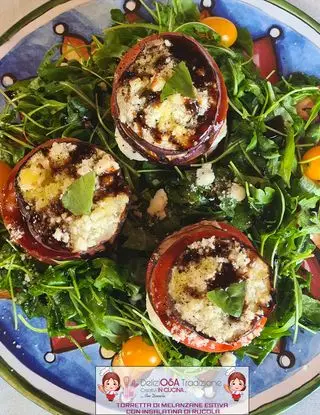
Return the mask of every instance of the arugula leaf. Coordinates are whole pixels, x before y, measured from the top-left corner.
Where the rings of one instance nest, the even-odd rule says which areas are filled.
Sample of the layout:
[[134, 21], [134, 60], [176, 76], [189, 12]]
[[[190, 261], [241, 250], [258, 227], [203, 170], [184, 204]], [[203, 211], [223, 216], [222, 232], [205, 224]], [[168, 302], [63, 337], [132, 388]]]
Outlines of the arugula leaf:
[[259, 366], [272, 351], [278, 342], [278, 338], [262, 339], [258, 337], [253, 340], [248, 346], [243, 347], [235, 352], [236, 356], [241, 359], [243, 359], [245, 355], [251, 357], [254, 362]]
[[301, 190], [305, 193], [307, 193], [311, 195], [316, 195], [314, 196], [320, 197], [320, 185], [314, 181], [313, 181], [305, 176], [302, 176], [299, 181], [298, 186], [298, 191]]
[[106, 258], [98, 258], [93, 261], [93, 266], [96, 268], [101, 268], [100, 273], [94, 282], [94, 286], [100, 291], [105, 288], [111, 287], [112, 288], [121, 290], [125, 290], [125, 285], [123, 280], [118, 272], [116, 263], [110, 259]]
[[218, 288], [207, 293], [208, 298], [219, 307], [226, 313], [234, 317], [240, 317], [242, 313], [244, 303], [245, 295], [245, 280], [240, 282], [234, 283], [225, 289]]
[[290, 187], [290, 179], [292, 174], [295, 170], [297, 165], [297, 163], [295, 155], [295, 148], [294, 133], [292, 129], [290, 128], [287, 135], [286, 141], [286, 145], [280, 167], [279, 175], [283, 178], [284, 182]]
[[252, 225], [252, 221], [251, 212], [247, 203], [242, 203], [237, 205], [234, 211], [234, 215], [231, 221], [231, 224], [237, 228], [242, 231], [246, 231]]
[[111, 9], [110, 14], [113, 21], [119, 23], [124, 23], [126, 19], [125, 16], [125, 14], [119, 9]]
[[304, 294], [302, 296], [302, 315], [300, 319], [300, 322], [305, 326], [311, 329], [316, 331], [320, 330], [320, 301], [313, 298]]
[[258, 140], [257, 138], [257, 134], [255, 130], [250, 141], [246, 148], [247, 153], [248, 152], [254, 150], [257, 145]]
[[266, 186], [264, 189], [257, 188], [252, 185], [250, 185], [250, 192], [252, 196], [252, 197], [249, 198], [249, 201], [253, 203], [253, 204], [260, 205], [260, 206], [270, 204], [272, 201], [275, 193], [275, 189], [271, 187]]
[[174, 72], [171, 78], [168, 79], [162, 90], [161, 95], [161, 101], [163, 101], [173, 94], [178, 93], [185, 97], [195, 98], [195, 94], [191, 76], [188, 68], [185, 62], [181, 61], [174, 69]]
[[312, 124], [307, 130], [305, 134], [305, 140], [303, 140], [307, 143], [311, 143], [318, 144], [320, 140], [320, 124], [318, 123], [314, 124]]
[[237, 28], [238, 35], [236, 45], [243, 49], [243, 50], [247, 52], [250, 57], [253, 55], [253, 42], [252, 37], [250, 33], [247, 29], [238, 27]]
[[234, 215], [235, 209], [237, 205], [237, 203], [236, 199], [230, 197], [226, 197], [222, 199], [219, 205], [221, 210], [229, 217], [233, 217]]
[[95, 173], [92, 171], [79, 178], [72, 183], [68, 188], [64, 194], [62, 198], [62, 203], [65, 208], [75, 215], [86, 215], [90, 214], [92, 208], [93, 202], [93, 197], [95, 189]]
[[[6, 141], [0, 141], [0, 160], [10, 165], [14, 165], [24, 156], [25, 150], [23, 146], [15, 146], [11, 145]], [[0, 135], [0, 140], [1, 140], [1, 136]]]
[[319, 201], [319, 196], [314, 196], [310, 198], [304, 198], [298, 202], [300, 206], [304, 209], [314, 209]]
[[176, 15], [176, 20], [178, 23], [182, 23], [186, 21], [198, 21], [200, 17], [200, 13], [198, 7], [194, 1], [192, 0], [172, 0], [172, 7]]

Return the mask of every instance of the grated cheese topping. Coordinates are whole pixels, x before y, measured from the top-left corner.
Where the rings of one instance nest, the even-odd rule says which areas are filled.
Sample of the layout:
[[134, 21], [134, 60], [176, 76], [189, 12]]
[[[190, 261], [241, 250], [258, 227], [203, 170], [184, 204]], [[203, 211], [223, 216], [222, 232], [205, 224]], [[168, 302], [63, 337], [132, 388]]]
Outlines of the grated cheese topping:
[[[142, 139], [157, 147], [169, 150], [181, 150], [190, 148], [196, 144], [194, 141], [197, 134], [197, 127], [205, 121], [210, 108], [216, 105], [215, 99], [216, 83], [212, 81], [193, 83], [195, 98], [184, 97], [179, 93], [172, 94], [161, 103], [160, 97], [161, 92], [169, 78], [173, 75], [175, 66], [182, 60], [176, 57], [175, 45], [167, 39], [158, 39], [147, 44], [137, 57], [134, 63], [127, 69], [126, 73], [131, 75], [124, 78], [117, 92], [117, 100], [120, 121], [128, 126]], [[207, 74], [205, 67], [195, 68], [195, 72], [202, 71], [204, 79]]]
[[212, 169], [212, 164], [208, 163], [209, 164], [205, 164], [200, 168], [196, 170], [196, 184], [197, 186], [208, 187], [213, 183], [215, 179], [215, 175]]
[[[203, 239], [190, 244], [182, 255], [178, 258], [172, 271], [169, 283], [169, 294], [173, 303], [174, 312], [178, 314], [181, 319], [195, 329], [196, 332], [220, 342], [229, 342], [236, 341], [252, 328], [257, 316], [263, 315], [263, 310], [269, 303], [271, 299], [271, 291], [269, 269], [262, 259], [251, 250], [243, 246], [234, 239], [228, 240], [218, 239], [214, 237]], [[241, 317], [237, 319], [231, 317], [215, 304], [207, 298], [207, 293], [213, 289], [218, 288], [226, 289], [229, 284], [244, 281], [246, 285], [245, 292], [245, 303]]]

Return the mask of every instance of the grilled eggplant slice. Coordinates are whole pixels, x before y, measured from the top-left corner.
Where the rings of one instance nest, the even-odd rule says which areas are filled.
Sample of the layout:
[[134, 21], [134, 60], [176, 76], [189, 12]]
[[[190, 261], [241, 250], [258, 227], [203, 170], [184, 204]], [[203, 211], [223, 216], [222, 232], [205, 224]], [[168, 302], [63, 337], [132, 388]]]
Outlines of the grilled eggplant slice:
[[[125, 183], [118, 164], [109, 154], [95, 146], [75, 139], [58, 139], [49, 141], [30, 152], [13, 170], [3, 192], [4, 202], [2, 208], [4, 222], [13, 240], [23, 248], [31, 255], [43, 262], [51, 263], [57, 260], [66, 260], [94, 254], [104, 249], [106, 245], [113, 242], [125, 218], [129, 201], [129, 190]], [[62, 197], [73, 182], [90, 172], [94, 172], [95, 182], [91, 211], [86, 214], [73, 213], [64, 206]]]
[[[114, 80], [111, 107], [117, 130], [116, 134], [120, 149], [126, 149], [125, 153], [128, 157], [128, 148], [123, 141], [131, 147], [131, 158], [141, 160], [141, 156], [152, 161], [166, 164], [181, 165], [189, 164], [200, 156], [211, 152], [217, 145], [226, 133], [226, 118], [228, 105], [226, 87], [221, 73], [215, 61], [209, 54], [195, 39], [179, 33], [163, 33], [144, 38], [124, 55], [116, 71]], [[171, 78], [176, 68], [181, 62], [185, 63], [191, 76], [194, 97], [189, 97], [177, 92], [163, 99], [162, 92], [167, 80]]]
[[[267, 321], [267, 317], [273, 308], [271, 280], [271, 269], [258, 254], [247, 237], [237, 229], [228, 224], [211, 221], [203, 221], [197, 224], [186, 227], [165, 239], [151, 258], [147, 272], [147, 307], [149, 315], [154, 324], [164, 333], [171, 336], [176, 340], [190, 347], [207, 352], [223, 352], [237, 349], [251, 342], [253, 338], [258, 336]], [[241, 283], [245, 288], [244, 302], [241, 314], [235, 318], [209, 299], [208, 292], [217, 289], [225, 290], [232, 284]]]

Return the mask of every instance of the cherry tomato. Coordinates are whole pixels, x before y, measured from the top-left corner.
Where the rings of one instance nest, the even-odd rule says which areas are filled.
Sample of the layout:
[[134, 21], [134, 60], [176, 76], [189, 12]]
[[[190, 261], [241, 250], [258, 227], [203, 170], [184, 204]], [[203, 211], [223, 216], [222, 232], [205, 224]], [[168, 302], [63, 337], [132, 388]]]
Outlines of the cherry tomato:
[[1, 207], [2, 197], [2, 190], [7, 181], [12, 169], [11, 168], [9, 165], [1, 161], [0, 162], [0, 205]]
[[142, 336], [136, 336], [131, 338], [123, 344], [121, 352], [121, 360], [125, 366], [144, 366], [153, 367], [157, 366], [162, 362], [154, 346], [148, 344], [143, 340]]
[[77, 37], [71, 36], [65, 36], [64, 39], [62, 46], [62, 54], [66, 60], [70, 61], [71, 60], [75, 60], [81, 62], [86, 61], [90, 58], [89, 51], [89, 45], [82, 39]]
[[238, 34], [236, 26], [229, 20], [224, 18], [215, 16], [210, 16], [212, 17], [207, 17], [201, 20], [201, 22], [207, 25], [211, 28], [221, 36], [221, 44], [226, 47], [229, 47], [233, 45], [237, 39]]
[[124, 366], [124, 364], [122, 360], [121, 355], [122, 354], [118, 353], [113, 357], [112, 362], [112, 366], [115, 367]]
[[302, 161], [305, 162], [309, 160], [311, 161], [304, 164], [303, 163], [304, 174], [310, 179], [316, 181], [320, 180], [320, 146], [315, 146], [306, 152], [303, 157]]
[[0, 289], [0, 299], [10, 299], [11, 297], [10, 293], [6, 290], [4, 289]]

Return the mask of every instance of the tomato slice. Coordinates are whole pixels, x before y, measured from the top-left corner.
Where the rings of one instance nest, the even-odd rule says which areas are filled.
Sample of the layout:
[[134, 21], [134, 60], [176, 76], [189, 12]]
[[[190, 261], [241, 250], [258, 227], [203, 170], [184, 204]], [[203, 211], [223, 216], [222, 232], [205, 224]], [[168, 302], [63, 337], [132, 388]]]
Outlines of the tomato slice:
[[203, 221], [197, 224], [188, 226], [165, 239], [156, 252], [152, 256], [147, 269], [147, 290], [151, 304], [163, 325], [178, 341], [189, 347], [208, 352], [222, 352], [235, 350], [249, 343], [253, 338], [258, 336], [266, 323], [267, 319], [266, 315], [271, 311], [272, 305], [266, 311], [265, 316], [256, 316], [252, 329], [243, 335], [238, 341], [227, 343], [220, 343], [199, 334], [178, 319], [175, 313], [168, 313], [171, 307], [170, 300], [168, 297], [168, 286], [170, 273], [177, 259], [190, 244], [203, 238], [209, 238], [213, 236], [223, 239], [227, 239], [234, 238], [252, 250], [253, 246], [247, 237], [237, 229], [226, 223], [211, 221]]
[[9, 165], [1, 161], [0, 162], [0, 208], [1, 210], [2, 196], [2, 190], [7, 182], [12, 169]]

